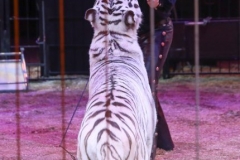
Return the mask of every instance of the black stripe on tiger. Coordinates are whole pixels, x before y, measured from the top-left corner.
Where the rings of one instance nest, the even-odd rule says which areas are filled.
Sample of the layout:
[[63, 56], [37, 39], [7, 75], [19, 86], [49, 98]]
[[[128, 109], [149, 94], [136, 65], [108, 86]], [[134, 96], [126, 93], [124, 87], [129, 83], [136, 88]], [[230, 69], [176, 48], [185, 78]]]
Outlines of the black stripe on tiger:
[[79, 133], [78, 140], [78, 159], [81, 160], [134, 160], [150, 160], [152, 144], [156, 122], [156, 116], [155, 105], [148, 82], [147, 74], [144, 65], [142, 52], [137, 40], [137, 30], [142, 20], [142, 14], [137, 0], [96, 0], [94, 6], [85, 13], [85, 19], [91, 22], [94, 32], [92, 41], [89, 52], [90, 64], [89, 99]]

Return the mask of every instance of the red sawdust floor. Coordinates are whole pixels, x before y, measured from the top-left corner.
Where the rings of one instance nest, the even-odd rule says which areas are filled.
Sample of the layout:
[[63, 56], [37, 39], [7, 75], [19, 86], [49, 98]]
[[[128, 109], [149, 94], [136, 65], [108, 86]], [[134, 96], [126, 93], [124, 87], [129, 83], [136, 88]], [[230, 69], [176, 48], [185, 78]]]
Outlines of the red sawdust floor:
[[[200, 102], [198, 123], [196, 119], [195, 90], [195, 80], [193, 76], [176, 76], [167, 80], [160, 80], [159, 93], [159, 97], [168, 122], [175, 145], [175, 150], [168, 152], [158, 150], [156, 160], [190, 160], [194, 159], [205, 160], [240, 160], [240, 75], [211, 75], [200, 77]], [[67, 126], [74, 112], [86, 83], [86, 79], [80, 78], [73, 80], [67, 80], [63, 83], [65, 87], [63, 91], [61, 81], [30, 82], [29, 87], [29, 91], [16, 93], [0, 93], [0, 160], [13, 160], [17, 159], [26, 160], [71, 160], [72, 156], [63, 149], [64, 148], [74, 156], [76, 155], [77, 136], [82, 118], [84, 114], [87, 97], [87, 90], [85, 93], [74, 117], [63, 142], [61, 142]]]

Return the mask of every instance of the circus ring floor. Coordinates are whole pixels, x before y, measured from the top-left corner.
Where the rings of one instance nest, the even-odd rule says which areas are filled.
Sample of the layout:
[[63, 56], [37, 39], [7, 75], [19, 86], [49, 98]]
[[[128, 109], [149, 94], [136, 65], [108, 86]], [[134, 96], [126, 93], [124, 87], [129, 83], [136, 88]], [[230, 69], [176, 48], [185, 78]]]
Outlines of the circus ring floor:
[[[172, 151], [157, 150], [157, 155], [156, 160], [186, 160], [195, 159], [198, 155], [200, 160], [236, 160], [240, 159], [240, 82], [240, 75], [207, 75], [200, 77], [200, 92], [199, 121], [196, 123], [195, 84], [195, 80], [194, 76], [174, 76], [173, 78], [165, 80], [160, 80], [159, 92], [158, 96], [161, 102], [176, 148]], [[82, 118], [84, 114], [87, 97], [87, 90], [84, 94], [79, 106], [78, 103], [86, 83], [86, 78], [80, 77], [72, 80], [60, 81], [29, 82], [29, 91], [0, 93], [0, 160], [13, 160], [17, 159], [26, 160], [63, 160], [61, 159], [71, 160], [76, 154], [76, 148], [77, 136]], [[72, 116], [73, 118], [65, 137], [62, 141], [67, 126]], [[75, 108], [77, 112], [73, 115]], [[61, 89], [64, 85], [64, 90]]]

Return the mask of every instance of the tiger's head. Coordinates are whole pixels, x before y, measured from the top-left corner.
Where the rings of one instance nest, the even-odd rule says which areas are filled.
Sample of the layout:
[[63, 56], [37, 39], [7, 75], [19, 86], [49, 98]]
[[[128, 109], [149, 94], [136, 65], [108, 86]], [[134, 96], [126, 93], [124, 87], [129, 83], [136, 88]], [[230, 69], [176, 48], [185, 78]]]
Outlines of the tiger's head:
[[131, 33], [135, 35], [137, 34], [137, 30], [142, 20], [142, 14], [137, 0], [96, 0], [94, 5], [93, 8], [88, 9], [85, 14], [85, 19], [89, 21], [94, 29], [94, 31], [97, 35], [98, 32], [109, 30], [110, 31], [114, 31], [128, 33], [131, 35]]

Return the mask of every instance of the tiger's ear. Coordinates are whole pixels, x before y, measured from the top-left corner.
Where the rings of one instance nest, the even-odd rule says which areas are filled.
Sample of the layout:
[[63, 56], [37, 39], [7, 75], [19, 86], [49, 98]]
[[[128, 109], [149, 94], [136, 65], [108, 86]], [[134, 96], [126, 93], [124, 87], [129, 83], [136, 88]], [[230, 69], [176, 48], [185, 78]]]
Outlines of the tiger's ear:
[[130, 28], [134, 27], [135, 21], [134, 17], [135, 15], [133, 11], [130, 10], [126, 12], [125, 15], [125, 22], [126, 26], [130, 27]]
[[92, 8], [88, 9], [85, 13], [85, 17], [84, 18], [92, 23], [95, 22], [95, 18], [96, 14], [97, 11], [95, 9]]

